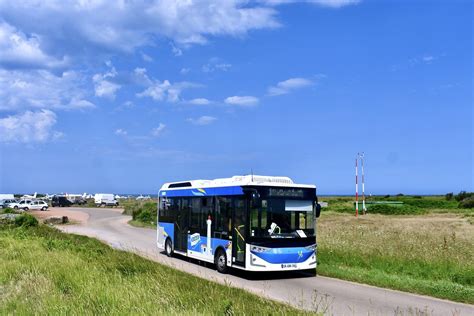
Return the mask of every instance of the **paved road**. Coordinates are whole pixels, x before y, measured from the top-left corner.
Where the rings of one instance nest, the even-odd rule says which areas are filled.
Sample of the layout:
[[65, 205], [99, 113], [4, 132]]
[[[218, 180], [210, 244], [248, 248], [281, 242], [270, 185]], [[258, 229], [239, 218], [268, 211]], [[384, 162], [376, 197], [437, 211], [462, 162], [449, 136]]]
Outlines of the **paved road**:
[[61, 226], [64, 231], [98, 238], [116, 248], [134, 252], [158, 262], [169, 265], [186, 272], [221, 283], [229, 284], [269, 298], [291, 304], [300, 308], [323, 312], [328, 315], [474, 315], [474, 306], [390, 290], [319, 276], [310, 276], [296, 273], [274, 274], [266, 274], [262, 277], [237, 271], [224, 275], [218, 273], [212, 268], [204, 267], [195, 261], [189, 262], [188, 258], [169, 258], [156, 249], [156, 231], [149, 229], [132, 227], [126, 223], [131, 218], [120, 214], [120, 210], [85, 208], [68, 208], [69, 211], [86, 212], [90, 216], [85, 224]]

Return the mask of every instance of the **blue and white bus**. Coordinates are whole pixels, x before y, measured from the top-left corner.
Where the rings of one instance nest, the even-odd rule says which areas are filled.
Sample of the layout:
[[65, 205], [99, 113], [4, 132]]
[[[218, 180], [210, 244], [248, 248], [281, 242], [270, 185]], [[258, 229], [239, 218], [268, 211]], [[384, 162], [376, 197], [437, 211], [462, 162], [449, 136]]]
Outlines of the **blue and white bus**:
[[215, 264], [218, 271], [224, 273], [231, 267], [251, 271], [272, 271], [316, 269], [316, 219], [321, 211], [317, 199], [315, 185], [295, 184], [289, 177], [275, 177], [248, 175], [222, 179], [182, 181], [164, 184], [159, 192], [158, 226], [157, 231], [157, 244], [169, 257], [174, 253]]

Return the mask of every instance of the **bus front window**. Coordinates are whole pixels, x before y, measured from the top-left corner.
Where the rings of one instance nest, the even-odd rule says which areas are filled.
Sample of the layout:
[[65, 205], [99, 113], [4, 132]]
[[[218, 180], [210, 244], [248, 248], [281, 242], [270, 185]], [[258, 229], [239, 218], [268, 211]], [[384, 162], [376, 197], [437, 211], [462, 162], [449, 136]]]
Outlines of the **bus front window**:
[[251, 237], [284, 238], [297, 238], [310, 237], [314, 236], [314, 202], [310, 200], [296, 200], [276, 198], [269, 198], [261, 201], [258, 206], [252, 207], [250, 212], [251, 228]]

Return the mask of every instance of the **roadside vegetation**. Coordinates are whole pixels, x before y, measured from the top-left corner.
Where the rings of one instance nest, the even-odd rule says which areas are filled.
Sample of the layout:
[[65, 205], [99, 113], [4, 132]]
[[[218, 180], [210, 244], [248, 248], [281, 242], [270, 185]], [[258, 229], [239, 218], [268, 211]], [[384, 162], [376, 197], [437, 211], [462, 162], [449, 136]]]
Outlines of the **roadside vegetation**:
[[120, 202], [124, 209], [123, 214], [132, 216], [132, 220], [128, 223], [134, 226], [141, 227], [145, 227], [156, 228], [157, 218], [157, 201], [155, 200], [138, 201], [134, 200], [124, 200]]
[[[456, 195], [449, 193], [444, 196], [431, 196], [409, 195], [398, 194], [393, 196], [389, 195], [381, 196], [366, 196], [367, 206], [367, 212], [373, 214], [396, 215], [420, 215], [432, 213], [462, 213], [467, 214], [472, 213], [472, 208], [474, 208], [474, 193], [468, 193], [463, 191]], [[346, 213], [354, 213], [355, 209], [354, 200], [354, 196], [337, 196], [335, 197], [322, 197], [319, 199], [328, 203], [328, 207], [322, 209], [324, 211], [330, 211]], [[362, 212], [362, 201], [359, 201], [359, 212]]]
[[22, 214], [27, 220], [22, 223], [0, 224], [0, 305], [0, 315], [15, 314], [86, 314], [90, 315], [117, 314], [121, 315], [134, 314], [198, 314], [221, 315], [246, 314], [254, 315], [261, 314], [297, 315], [305, 313], [289, 306], [264, 299], [242, 290], [208, 281], [150, 261], [133, 254], [113, 249], [94, 239], [81, 236], [64, 234], [53, 228], [38, 224], [28, 225], [30, 214]]

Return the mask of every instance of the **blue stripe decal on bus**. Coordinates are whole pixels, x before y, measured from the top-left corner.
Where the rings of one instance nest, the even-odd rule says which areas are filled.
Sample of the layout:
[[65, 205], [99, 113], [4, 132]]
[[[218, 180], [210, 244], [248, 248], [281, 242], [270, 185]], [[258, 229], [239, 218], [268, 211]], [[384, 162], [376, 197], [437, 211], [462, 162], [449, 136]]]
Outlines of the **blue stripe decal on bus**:
[[170, 223], [158, 222], [158, 225], [164, 228], [164, 239], [166, 240], [167, 237], [170, 237], [171, 240], [173, 245], [174, 245], [174, 223]]
[[165, 197], [173, 197], [196, 196], [207, 196], [230, 195], [242, 195], [244, 194], [241, 186], [231, 186], [229, 187], [203, 188], [189, 189], [170, 190], [166, 190], [160, 191], [159, 195]]

